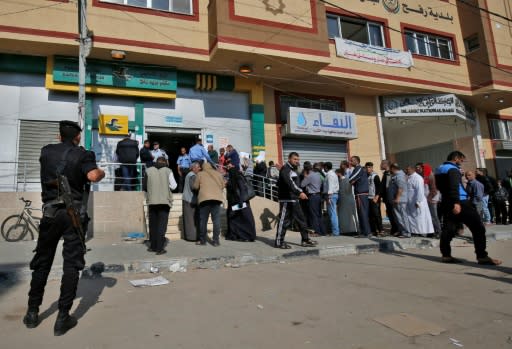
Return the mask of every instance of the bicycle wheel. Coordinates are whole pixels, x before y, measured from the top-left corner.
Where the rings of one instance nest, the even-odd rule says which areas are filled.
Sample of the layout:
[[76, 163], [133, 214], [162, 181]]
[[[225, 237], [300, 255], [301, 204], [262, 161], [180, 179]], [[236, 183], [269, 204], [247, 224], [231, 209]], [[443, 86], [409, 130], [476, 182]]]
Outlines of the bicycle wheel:
[[9, 242], [14, 242], [22, 240], [28, 232], [28, 224], [25, 218], [18, 215], [11, 215], [4, 220], [1, 227], [1, 233], [4, 239]]

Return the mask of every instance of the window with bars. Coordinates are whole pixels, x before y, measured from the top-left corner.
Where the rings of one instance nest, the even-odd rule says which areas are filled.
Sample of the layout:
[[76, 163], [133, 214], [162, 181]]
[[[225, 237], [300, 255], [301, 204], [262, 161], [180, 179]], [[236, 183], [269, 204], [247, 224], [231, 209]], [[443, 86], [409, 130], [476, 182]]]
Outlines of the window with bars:
[[490, 128], [491, 138], [494, 140], [507, 140], [511, 141], [512, 139], [512, 121], [510, 120], [491, 119], [490, 122]]
[[280, 105], [280, 109], [281, 123], [286, 125], [290, 106], [291, 107], [295, 107], [335, 111], [344, 111], [343, 103], [341, 100], [319, 99], [312, 99], [304, 98], [299, 96], [281, 95], [279, 98]]
[[453, 45], [452, 39], [444, 37], [409, 30], [405, 30], [404, 34], [406, 38], [406, 45], [408, 50], [415, 54], [432, 57], [450, 60], [454, 60]]
[[182, 14], [186, 14], [193, 15], [193, 9], [192, 0], [101, 0], [101, 2], [137, 7], [157, 10], [177, 13]]
[[327, 15], [327, 22], [329, 38], [341, 37], [345, 39], [381, 47], [385, 46], [383, 27], [381, 23], [341, 16], [331, 15]]

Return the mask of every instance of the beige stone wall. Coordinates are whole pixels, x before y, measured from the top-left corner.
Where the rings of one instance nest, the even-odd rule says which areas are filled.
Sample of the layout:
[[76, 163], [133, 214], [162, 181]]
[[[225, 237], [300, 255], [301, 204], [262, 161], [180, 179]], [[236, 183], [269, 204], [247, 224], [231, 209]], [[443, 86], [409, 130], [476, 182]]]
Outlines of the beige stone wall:
[[266, 160], [267, 162], [271, 160], [276, 163], [280, 163], [282, 161], [279, 157], [279, 146], [277, 140], [276, 111], [275, 113], [275, 99], [274, 90], [265, 86], [264, 91], [264, 103], [265, 125], [265, 134], [266, 156]]
[[120, 192], [93, 192], [90, 199], [90, 208], [89, 213], [91, 217], [92, 229], [95, 238], [100, 238], [108, 236], [119, 237], [121, 233], [134, 232], [146, 232], [143, 206], [144, 198], [144, 192]]
[[[327, 11], [336, 12], [340, 14], [355, 17], [354, 12], [363, 15], [375, 16], [375, 21], [387, 20], [390, 28], [403, 31], [404, 26], [416, 31], [433, 32], [439, 32], [438, 36], [447, 33], [454, 36], [458, 53], [465, 54], [464, 45], [457, 8], [452, 4], [439, 1], [435, 1], [435, 7], [432, 0], [410, 0], [406, 2], [399, 2], [402, 7], [398, 13], [390, 13], [384, 7], [381, 1], [377, 3], [358, 0], [333, 0], [329, 3], [351, 10], [349, 14], [334, 6], [326, 5]], [[460, 64], [451, 64], [439, 59], [426, 59], [414, 56], [414, 66], [409, 69], [392, 67], [349, 60], [336, 56], [335, 46], [332, 42], [330, 46], [331, 56], [331, 67], [349, 68], [361, 72], [355, 75], [364, 80], [379, 82], [383, 80], [381, 74], [385, 74], [388, 81], [395, 81], [398, 86], [402, 86], [401, 91], [395, 91], [396, 94], [403, 94], [408, 92], [406, 86], [418, 86], [416, 81], [420, 80], [429, 81], [436, 84], [435, 90], [454, 92], [451, 87], [436, 85], [442, 83], [466, 87], [469, 83], [469, 77], [466, 59], [459, 57], [454, 57]], [[406, 51], [402, 34], [394, 30], [389, 30], [390, 48]], [[428, 14], [431, 8], [434, 13], [448, 14], [453, 17], [453, 21], [438, 19]], [[404, 4], [413, 9], [423, 8], [427, 12], [426, 16], [411, 11], [406, 13], [403, 8]], [[348, 72], [334, 73], [328, 70], [326, 73], [339, 76], [350, 76]], [[470, 91], [461, 89], [456, 91], [461, 94], [470, 94]]]
[[358, 134], [358, 138], [354, 140], [349, 141], [349, 150], [350, 156], [356, 155], [360, 157], [363, 164], [366, 162], [373, 162], [377, 167], [381, 160], [379, 135], [376, 105], [375, 97], [367, 96], [351, 96], [346, 96], [345, 103], [347, 112], [352, 112], [356, 114]]

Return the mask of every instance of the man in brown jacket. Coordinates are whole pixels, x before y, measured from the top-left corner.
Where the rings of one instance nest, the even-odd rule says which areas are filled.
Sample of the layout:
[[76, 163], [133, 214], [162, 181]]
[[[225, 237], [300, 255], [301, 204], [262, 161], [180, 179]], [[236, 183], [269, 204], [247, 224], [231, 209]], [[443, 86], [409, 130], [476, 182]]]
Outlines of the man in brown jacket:
[[198, 190], [199, 218], [200, 216], [199, 231], [199, 238], [195, 245], [206, 245], [207, 231], [207, 224], [210, 213], [211, 214], [213, 225], [213, 246], [219, 246], [220, 228], [220, 206], [223, 200], [224, 179], [220, 173], [214, 169], [212, 167], [207, 161], [202, 164], [202, 171], [197, 174], [193, 185], [193, 189]]

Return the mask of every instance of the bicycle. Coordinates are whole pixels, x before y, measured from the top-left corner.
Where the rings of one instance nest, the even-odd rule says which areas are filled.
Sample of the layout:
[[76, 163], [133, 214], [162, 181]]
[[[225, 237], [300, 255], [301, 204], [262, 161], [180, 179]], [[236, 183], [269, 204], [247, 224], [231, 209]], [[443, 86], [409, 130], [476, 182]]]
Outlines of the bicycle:
[[34, 231], [38, 231], [40, 219], [41, 218], [32, 216], [32, 210], [41, 211], [43, 210], [31, 207], [32, 200], [25, 200], [22, 196], [19, 200], [23, 201], [25, 205], [21, 213], [16, 215], [11, 215], [4, 220], [0, 228], [2, 236], [7, 242], [16, 242], [24, 239], [29, 232], [32, 240], [34, 240]]

